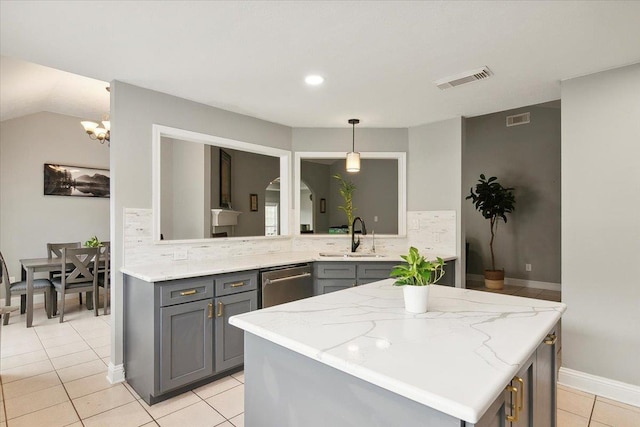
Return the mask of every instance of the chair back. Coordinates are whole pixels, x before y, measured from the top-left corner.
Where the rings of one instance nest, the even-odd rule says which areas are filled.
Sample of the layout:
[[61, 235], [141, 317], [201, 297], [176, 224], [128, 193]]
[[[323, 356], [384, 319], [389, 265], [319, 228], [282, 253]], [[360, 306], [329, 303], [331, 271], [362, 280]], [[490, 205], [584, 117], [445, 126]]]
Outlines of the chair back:
[[[7, 266], [1, 252], [0, 253], [0, 284], [4, 284], [5, 288], [5, 295], [10, 295], [10, 285], [11, 285]], [[9, 305], [11, 304], [6, 304]]]
[[81, 248], [81, 242], [70, 242], [68, 243], [47, 243], [47, 254], [48, 259], [57, 258], [62, 257], [62, 248]]
[[[99, 248], [79, 248], [61, 248], [61, 271], [65, 271], [62, 277], [62, 285], [77, 283], [86, 283], [90, 282], [97, 283], [98, 268], [100, 256], [100, 252]], [[65, 272], [67, 266], [71, 267]]]
[[100, 264], [99, 271], [104, 274], [104, 279], [105, 283], [109, 281], [110, 275], [110, 241], [104, 241], [106, 242], [101, 242], [101, 246], [99, 247], [100, 251]]

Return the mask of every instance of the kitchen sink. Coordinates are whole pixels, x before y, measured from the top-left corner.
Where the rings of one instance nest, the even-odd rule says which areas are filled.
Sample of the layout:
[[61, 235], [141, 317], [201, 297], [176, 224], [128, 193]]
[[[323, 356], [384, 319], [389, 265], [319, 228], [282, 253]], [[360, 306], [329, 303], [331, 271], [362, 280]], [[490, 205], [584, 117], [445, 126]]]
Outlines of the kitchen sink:
[[362, 258], [366, 257], [371, 258], [382, 258], [388, 256], [386, 255], [371, 253], [353, 253], [349, 252], [345, 253], [341, 253], [335, 252], [337, 253], [318, 253], [322, 257], [345, 258]]

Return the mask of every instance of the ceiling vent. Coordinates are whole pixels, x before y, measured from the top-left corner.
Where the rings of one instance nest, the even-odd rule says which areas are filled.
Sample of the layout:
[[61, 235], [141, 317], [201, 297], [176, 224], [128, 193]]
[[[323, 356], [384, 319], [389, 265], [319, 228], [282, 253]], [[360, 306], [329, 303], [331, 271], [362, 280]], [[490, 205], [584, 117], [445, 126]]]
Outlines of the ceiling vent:
[[530, 122], [530, 114], [531, 113], [527, 112], [525, 113], [508, 116], [506, 118], [506, 126], [508, 127], [531, 123]]
[[434, 82], [438, 88], [442, 89], [442, 90], [458, 86], [475, 81], [483, 80], [493, 75], [493, 74], [486, 65], [485, 67], [465, 72], [452, 76], [443, 78], [438, 80]]

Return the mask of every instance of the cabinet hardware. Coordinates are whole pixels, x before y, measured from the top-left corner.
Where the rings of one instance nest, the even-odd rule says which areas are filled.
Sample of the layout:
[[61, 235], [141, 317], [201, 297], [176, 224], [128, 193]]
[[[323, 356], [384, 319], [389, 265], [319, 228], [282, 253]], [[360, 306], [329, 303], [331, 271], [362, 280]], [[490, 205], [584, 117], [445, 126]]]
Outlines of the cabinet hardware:
[[267, 279], [266, 282], [267, 284], [276, 283], [281, 281], [294, 280], [300, 278], [308, 277], [311, 276], [311, 273], [304, 273], [297, 275], [293, 276], [289, 276], [281, 278], [273, 279]]
[[547, 335], [544, 340], [544, 344], [551, 345], [552, 345], [556, 344], [557, 340], [557, 337], [554, 333]]
[[510, 405], [513, 411], [513, 415], [507, 415], [506, 420], [509, 422], [515, 423], [519, 421], [520, 410], [519, 409], [519, 405], [517, 404], [519, 391], [517, 387], [515, 387], [510, 385], [506, 387], [507, 391], [512, 394], [512, 402], [517, 402]]
[[180, 292], [180, 295], [183, 296], [187, 296], [196, 294], [198, 292], [194, 289], [188, 291], [184, 291]]
[[223, 313], [223, 304], [222, 302], [218, 302], [218, 308], [217, 317], [222, 317]]
[[524, 384], [524, 380], [518, 376], [514, 376], [515, 380], [519, 383], [520, 383], [520, 397], [519, 410], [522, 411], [524, 407], [524, 393], [525, 389]]
[[243, 286], [247, 283], [244, 282], [238, 282], [230, 284], [231, 287], [234, 288], [238, 287]]
[[209, 319], [213, 318], [213, 303], [209, 303], [208, 306], [208, 317]]

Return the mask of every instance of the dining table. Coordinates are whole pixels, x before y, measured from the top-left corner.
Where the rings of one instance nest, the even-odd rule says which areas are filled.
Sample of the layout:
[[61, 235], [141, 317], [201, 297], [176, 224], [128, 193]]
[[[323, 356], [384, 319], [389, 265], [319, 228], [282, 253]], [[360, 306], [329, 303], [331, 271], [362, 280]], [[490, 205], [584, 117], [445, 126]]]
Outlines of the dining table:
[[[19, 259], [22, 266], [22, 273], [21, 271], [22, 280], [26, 280], [27, 284], [26, 288], [26, 324], [27, 328], [32, 327], [33, 317], [33, 285], [34, 273], [60, 270], [61, 266], [61, 262], [60, 258], [37, 258]], [[48, 318], [51, 318], [53, 313], [51, 305], [46, 309]]]

